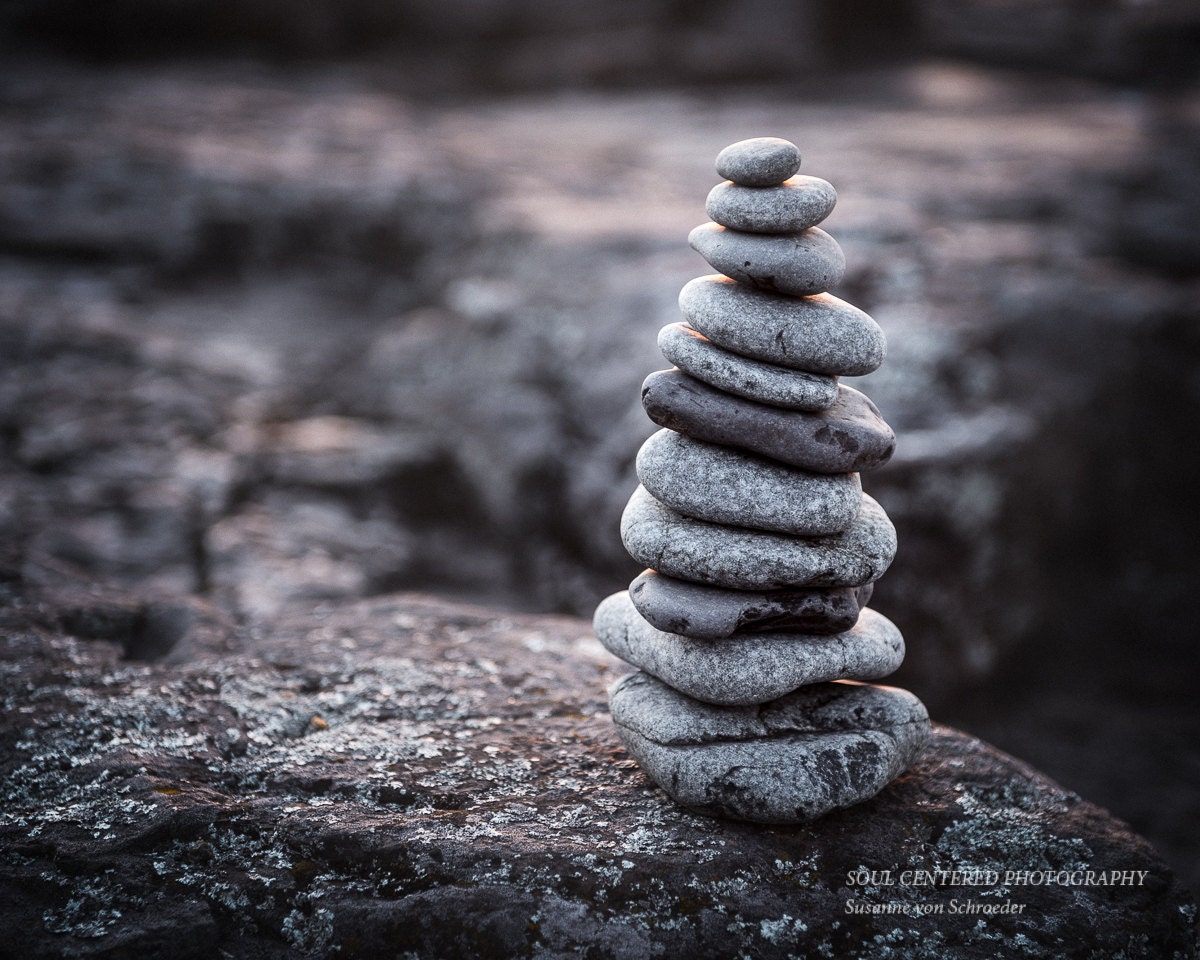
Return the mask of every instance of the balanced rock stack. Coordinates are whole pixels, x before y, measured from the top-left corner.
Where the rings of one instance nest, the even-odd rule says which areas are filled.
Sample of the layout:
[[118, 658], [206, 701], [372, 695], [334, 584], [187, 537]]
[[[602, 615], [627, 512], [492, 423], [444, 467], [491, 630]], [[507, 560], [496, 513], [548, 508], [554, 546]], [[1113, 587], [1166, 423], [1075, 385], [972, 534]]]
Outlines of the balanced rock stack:
[[921, 702], [907, 691], [864, 683], [893, 673], [904, 657], [904, 640], [891, 621], [864, 606], [897, 550], [894, 528], [880, 505], [861, 491], [859, 474], [888, 461], [895, 437], [870, 399], [836, 379], [874, 371], [885, 355], [884, 335], [869, 315], [825, 292], [840, 281], [846, 263], [837, 242], [817, 226], [834, 208], [836, 192], [824, 179], [795, 175], [801, 158], [794, 144], [775, 138], [758, 138], [729, 145], [717, 158], [717, 172], [728, 180], [712, 189], [705, 208], [713, 221], [693, 229], [688, 242], [721, 274], [692, 279], [679, 295], [686, 323], [670, 324], [659, 333], [659, 347], [676, 368], [651, 374], [643, 385], [642, 402], [650, 418], [663, 427], [637, 454], [639, 485], [623, 514], [621, 532], [627, 552], [650, 569], [599, 605], [594, 620], [596, 635], [611, 652], [641, 670], [618, 681], [609, 693], [613, 720], [626, 747], [647, 774], [680, 804], [699, 813], [770, 823], [801, 822], [869, 798], [910, 765], [929, 737], [929, 718]]

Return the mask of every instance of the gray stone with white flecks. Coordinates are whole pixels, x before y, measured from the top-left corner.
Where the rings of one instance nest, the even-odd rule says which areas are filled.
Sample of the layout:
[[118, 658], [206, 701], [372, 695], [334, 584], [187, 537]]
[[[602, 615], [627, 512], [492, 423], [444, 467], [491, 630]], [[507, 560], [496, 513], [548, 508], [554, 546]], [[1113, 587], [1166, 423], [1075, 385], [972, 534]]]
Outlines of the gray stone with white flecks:
[[679, 305], [690, 326], [717, 345], [742, 356], [794, 369], [834, 376], [861, 376], [877, 369], [886, 355], [886, 339], [880, 327], [866, 312], [828, 293], [804, 297], [783, 296], [750, 288], [722, 275], [710, 275], [690, 280], [679, 293]]
[[716, 270], [733, 279], [757, 289], [796, 296], [804, 296], [828, 291], [841, 281], [846, 266], [845, 257], [839, 245], [829, 234], [817, 227], [794, 233], [769, 235], [739, 232], [711, 222], [695, 227], [688, 236], [688, 243]]
[[788, 409], [821, 410], [831, 405], [837, 397], [837, 382], [835, 377], [795, 370], [741, 356], [717, 345], [687, 324], [677, 322], [663, 327], [658, 334], [658, 345], [666, 359], [692, 376], [724, 392]]
[[725, 147], [717, 156], [715, 166], [717, 173], [724, 178], [749, 187], [765, 187], [780, 183], [791, 177], [799, 169], [801, 162], [800, 152], [794, 144], [781, 138], [771, 137], [757, 137], [736, 142]]
[[800, 823], [869, 799], [916, 761], [930, 737], [928, 711], [914, 695], [898, 688], [850, 683], [828, 683], [803, 688], [772, 702], [754, 707], [719, 707], [696, 702], [643, 672], [621, 678], [610, 690], [610, 709], [620, 738], [645, 772], [677, 802], [697, 813], [767, 823]]
[[826, 180], [809, 176], [795, 176], [778, 185], [760, 188], [748, 187], [727, 181], [713, 187], [706, 200], [706, 212], [713, 221], [730, 229], [753, 233], [781, 234], [798, 232], [821, 223], [834, 209], [837, 197], [835, 189]]
[[642, 386], [642, 404], [650, 418], [659, 425], [705, 442], [744, 449], [792, 466], [819, 473], [836, 474], [871, 470], [886, 463], [894, 451], [896, 437], [871, 400], [859, 391], [839, 384], [837, 402], [824, 410], [812, 412], [788, 410], [729, 395], [676, 370], [652, 372]]
[[846, 532], [818, 537], [803, 537], [745, 529], [688, 518], [656, 500], [640, 485], [631, 497], [621, 518], [621, 536], [626, 549], [640, 564], [674, 577], [711, 585], [744, 590], [766, 590], [790, 587], [827, 587], [860, 586], [880, 578], [895, 557], [897, 534], [882, 507], [865, 493], [857, 516]]
[[629, 585], [630, 598], [642, 617], [660, 630], [700, 639], [721, 639], [742, 633], [784, 631], [813, 634], [841, 633], [853, 627], [872, 594], [873, 584], [852, 588], [819, 588], [754, 591], [719, 588], [670, 577], [653, 570], [646, 570]]
[[691, 438], [665, 428], [650, 436], [640, 449], [636, 459], [637, 474], [643, 485], [655, 498], [687, 516], [718, 523], [806, 536], [837, 533], [849, 527], [861, 505], [861, 484], [857, 473], [821, 474], [790, 467], [761, 456]]
[[651, 674], [696, 700], [721, 705], [747, 705], [766, 702], [806, 685], [840, 679], [873, 680], [887, 676], [899, 667], [904, 657], [904, 642], [899, 630], [887, 618], [868, 608], [849, 631], [832, 635], [814, 635], [794, 633], [759, 633], [738, 635], [720, 640], [701, 640], [659, 630], [639, 615], [626, 590], [602, 600], [595, 613], [593, 624], [597, 638], [613, 655]]

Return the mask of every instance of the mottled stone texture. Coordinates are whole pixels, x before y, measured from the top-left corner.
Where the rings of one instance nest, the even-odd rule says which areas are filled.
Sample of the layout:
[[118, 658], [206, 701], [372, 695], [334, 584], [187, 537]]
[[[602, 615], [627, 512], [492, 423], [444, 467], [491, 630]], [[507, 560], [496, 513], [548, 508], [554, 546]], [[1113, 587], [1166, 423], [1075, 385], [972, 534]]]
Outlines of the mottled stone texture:
[[[978, 740], [938, 727], [922, 761], [871, 801], [804, 827], [761, 827], [695, 817], [667, 802], [616, 743], [604, 702], [613, 667], [579, 619], [508, 616], [411, 595], [288, 607], [259, 629], [240, 633], [210, 608], [160, 597], [158, 628], [142, 630], [142, 651], [160, 658], [191, 644], [184, 664], [121, 659], [147, 609], [147, 599], [61, 585], [33, 592], [20, 572], [6, 568], [0, 646], [4, 661], [0, 739], [0, 933], [6, 954], [26, 958], [172, 956], [423, 958], [831, 956], [873, 958], [1196, 956], [1192, 902], [1149, 846], [1104, 812]], [[1143, 886], [1013, 888], [1004, 894], [960, 887], [844, 886], [850, 871], [953, 868], [1146, 870]], [[1023, 915], [846, 914], [851, 900], [923, 908], [959, 900], [1026, 903]]]

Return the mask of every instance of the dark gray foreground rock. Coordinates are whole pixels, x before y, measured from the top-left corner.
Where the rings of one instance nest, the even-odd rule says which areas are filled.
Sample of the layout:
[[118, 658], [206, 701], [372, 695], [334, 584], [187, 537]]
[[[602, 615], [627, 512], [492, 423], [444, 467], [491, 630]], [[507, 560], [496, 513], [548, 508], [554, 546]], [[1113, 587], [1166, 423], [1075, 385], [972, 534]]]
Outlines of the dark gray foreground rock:
[[[257, 630], [238, 632], [204, 604], [158, 599], [159, 627], [141, 629], [144, 651], [160, 658], [190, 644], [189, 660], [176, 666], [121, 658], [148, 608], [146, 599], [62, 584], [31, 590], [28, 572], [5, 570], [0, 788], [0, 953], [25, 958], [164, 956], [424, 958], [693, 957], [1195, 957], [1195, 906], [1149, 845], [1103, 811], [998, 751], [953, 729], [938, 728], [918, 765], [867, 803], [795, 829], [742, 825], [685, 814], [652, 786], [619, 746], [604, 704], [613, 666], [578, 619], [502, 615], [407, 594], [321, 605], [294, 604]], [[901, 883], [902, 870], [1145, 871], [1134, 886], [919, 886]]]

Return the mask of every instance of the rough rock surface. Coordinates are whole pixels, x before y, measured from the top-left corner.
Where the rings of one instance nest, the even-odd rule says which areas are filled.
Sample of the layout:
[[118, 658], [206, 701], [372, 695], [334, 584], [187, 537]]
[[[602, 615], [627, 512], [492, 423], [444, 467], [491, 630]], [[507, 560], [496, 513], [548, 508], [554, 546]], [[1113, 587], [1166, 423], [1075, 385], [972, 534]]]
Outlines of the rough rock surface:
[[[6, 953], [24, 958], [160, 956], [322, 957], [600, 958], [850, 956], [884, 958], [1195, 956], [1195, 906], [1150, 846], [1104, 812], [980, 741], [941, 727], [918, 765], [871, 801], [804, 827], [774, 828], [718, 822], [681, 811], [649, 783], [616, 741], [604, 702], [614, 663], [597, 648], [583, 620], [507, 615], [409, 595], [316, 604], [293, 602], [257, 628], [238, 630], [211, 608], [160, 595], [153, 618], [145, 595], [119, 596], [35, 565], [4, 571], [0, 737], [0, 934]], [[846, 883], [863, 870], [1145, 870], [1144, 884], [1127, 887], [938, 887]], [[950, 913], [954, 902], [1026, 904], [1022, 913]], [[887, 911], [847, 913], [847, 901]]]

